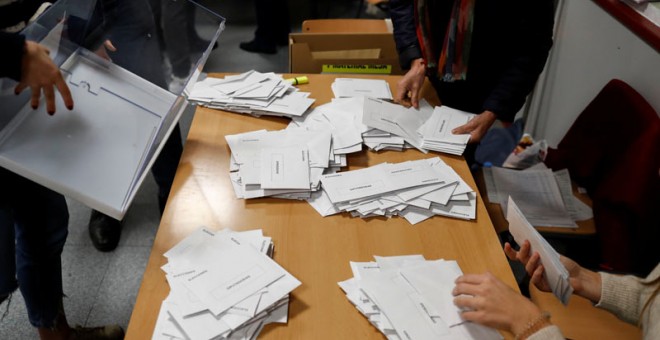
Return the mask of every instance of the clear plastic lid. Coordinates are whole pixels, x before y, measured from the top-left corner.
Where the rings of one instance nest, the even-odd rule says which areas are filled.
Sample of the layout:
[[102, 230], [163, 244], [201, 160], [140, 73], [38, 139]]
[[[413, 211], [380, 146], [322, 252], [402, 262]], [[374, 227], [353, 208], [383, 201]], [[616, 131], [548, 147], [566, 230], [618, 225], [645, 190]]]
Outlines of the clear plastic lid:
[[29, 40], [36, 41], [49, 48], [51, 57], [60, 68], [75, 102], [74, 110], [68, 111], [57, 93], [57, 114], [48, 116], [43, 100], [37, 110], [31, 109], [29, 89], [17, 97], [13, 93], [14, 82], [4, 82], [1, 98], [0, 131], [0, 165], [43, 185], [80, 201], [115, 218], [122, 218], [139, 186], [167, 138], [175, 126], [186, 105], [183, 90], [196, 81], [218, 36], [224, 28], [224, 19], [192, 1], [156, 0], [60, 0], [21, 33]]

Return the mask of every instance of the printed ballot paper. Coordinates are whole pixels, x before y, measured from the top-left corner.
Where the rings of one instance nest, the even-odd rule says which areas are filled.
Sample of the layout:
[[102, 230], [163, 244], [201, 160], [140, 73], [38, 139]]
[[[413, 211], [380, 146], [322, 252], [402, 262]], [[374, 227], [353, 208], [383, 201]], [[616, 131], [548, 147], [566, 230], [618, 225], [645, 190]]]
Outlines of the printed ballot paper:
[[349, 97], [358, 97], [362, 96], [366, 97], [392, 100], [392, 94], [389, 85], [385, 80], [379, 79], [367, 79], [345, 78], [336, 78], [331, 87], [336, 98]]
[[518, 244], [522, 244], [525, 240], [529, 240], [531, 247], [531, 252], [538, 252], [545, 271], [544, 276], [548, 282], [555, 296], [566, 306], [573, 291], [569, 281], [569, 274], [567, 270], [560, 261], [560, 256], [532, 225], [526, 219], [517, 205], [511, 197], [509, 197], [507, 208], [507, 220], [509, 223], [509, 230]]
[[287, 323], [288, 294], [301, 283], [270, 258], [273, 248], [271, 238], [263, 236], [261, 230], [238, 232], [227, 230], [214, 232], [206, 228], [200, 228], [164, 254], [169, 262], [162, 268], [170, 285], [170, 294], [162, 305], [153, 339], [168, 339], [172, 337], [184, 339], [254, 339], [264, 325], [272, 322]]
[[350, 262], [354, 278], [338, 283], [351, 303], [377, 328], [389, 339], [411, 339], [416, 340], [437, 339], [502, 339], [501, 335], [493, 329], [462, 320], [459, 309], [454, 304], [452, 291], [455, 285], [455, 280], [463, 273], [456, 261], [434, 260], [427, 260], [421, 255], [383, 257], [375, 256], [375, 262]]
[[507, 203], [510, 196], [519, 203], [518, 207], [528, 221], [535, 226], [550, 226], [576, 228], [577, 226], [567, 211], [558, 183], [551, 169], [529, 170], [522, 171], [497, 167], [493, 167], [491, 171], [498, 194], [499, 202], [503, 212], [508, 212]]

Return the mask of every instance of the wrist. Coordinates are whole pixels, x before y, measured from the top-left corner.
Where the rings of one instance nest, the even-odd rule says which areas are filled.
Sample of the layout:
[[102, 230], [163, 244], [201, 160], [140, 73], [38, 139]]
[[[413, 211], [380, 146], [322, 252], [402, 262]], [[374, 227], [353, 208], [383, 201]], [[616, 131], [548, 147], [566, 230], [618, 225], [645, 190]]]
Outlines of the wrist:
[[599, 273], [584, 268], [580, 268], [579, 272], [574, 281], [573, 286], [575, 294], [588, 299], [594, 303], [600, 302], [601, 294], [601, 285], [602, 287], [601, 277]]
[[411, 62], [411, 70], [415, 70], [415, 72], [420, 73], [424, 73], [425, 75], [426, 69], [426, 64], [423, 58], [417, 58]]
[[23, 81], [23, 78], [28, 74], [30, 59], [31, 59], [33, 54], [34, 54], [34, 47], [35, 49], [34, 42], [33, 42], [26, 40], [23, 47], [23, 52], [21, 60], [21, 81]]
[[553, 324], [550, 321], [550, 313], [545, 311], [533, 315], [535, 316], [530, 320], [521, 328], [516, 330], [511, 329], [515, 336], [515, 340], [524, 340], [533, 334], [546, 327], [547, 327]]
[[517, 303], [517, 307], [513, 315], [512, 321], [508, 330], [514, 334], [519, 334], [523, 332], [526, 327], [544, 312], [535, 304], [529, 300], [521, 296], [521, 297], [525, 299], [524, 303], [522, 299]]

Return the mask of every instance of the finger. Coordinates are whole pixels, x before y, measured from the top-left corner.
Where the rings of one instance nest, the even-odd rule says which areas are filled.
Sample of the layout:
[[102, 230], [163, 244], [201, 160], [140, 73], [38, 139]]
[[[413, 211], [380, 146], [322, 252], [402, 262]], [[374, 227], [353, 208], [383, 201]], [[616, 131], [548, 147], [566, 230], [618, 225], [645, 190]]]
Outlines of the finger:
[[104, 46], [109, 50], [113, 52], [116, 52], [117, 50], [116, 48], [110, 40], [106, 40], [104, 43]]
[[476, 296], [480, 294], [480, 285], [478, 284], [466, 283], [458, 283], [454, 288], [452, 291], [452, 295], [456, 296], [465, 295]]
[[506, 242], [504, 246], [504, 251], [507, 256], [510, 260], [515, 261], [516, 259], [517, 253], [518, 252], [514, 250], [508, 242]]
[[413, 107], [417, 109], [419, 109], [419, 87], [414, 85], [411, 91], [411, 102]]
[[406, 100], [406, 96], [407, 90], [406, 91], [403, 87], [399, 87], [396, 95], [394, 99], [395, 102], [403, 105]]
[[540, 263], [540, 256], [538, 252], [534, 252], [534, 254], [530, 257], [528, 262], [526, 263], [525, 268], [527, 272], [530, 275], [534, 272], [539, 265]]
[[53, 115], [55, 112], [55, 99], [54, 90], [52, 86], [45, 86], [43, 89], [46, 100], [47, 111], [49, 115]]
[[56, 85], [59, 92], [66, 106], [69, 110], [73, 110], [74, 104], [72, 96], [70, 90], [66, 84], [60, 73], [56, 80]]
[[32, 92], [31, 99], [31, 106], [35, 111], [38, 107], [41, 94], [41, 88], [39, 87], [31, 87]]
[[22, 93], [23, 90], [28, 87], [26, 83], [19, 83], [15, 88], [15, 94], [17, 95], [21, 93]]
[[484, 313], [480, 311], [465, 311], [461, 313], [461, 317], [463, 320], [475, 322], [481, 324], [483, 323], [482, 318], [483, 320], [483, 315]]
[[518, 260], [524, 264], [525, 264], [529, 261], [530, 251], [531, 246], [528, 240], [525, 240], [521, 246], [519, 251], [518, 252]]
[[455, 297], [453, 301], [456, 306], [462, 309], [465, 309], [476, 310], [479, 308], [480, 304], [479, 299], [478, 299], [474, 297], [468, 296], [462, 295], [464, 296], [459, 296]]
[[485, 275], [483, 274], [464, 274], [456, 279], [455, 282], [456, 284], [463, 283], [477, 284], [483, 282]]
[[475, 128], [471, 122], [469, 122], [452, 130], [452, 134], [467, 134], [474, 130]]
[[544, 269], [542, 265], [535, 270], [531, 276], [530, 282], [531, 282], [538, 288], [544, 290], [544, 286], [545, 286], [543, 279], [543, 275]]
[[408, 108], [413, 105], [412, 104], [409, 97], [405, 96], [398, 101], [398, 103], [406, 107], [407, 108]]
[[481, 129], [477, 128], [470, 132], [470, 137], [468, 143], [476, 143], [480, 141], [483, 137], [484, 136], [484, 132]]

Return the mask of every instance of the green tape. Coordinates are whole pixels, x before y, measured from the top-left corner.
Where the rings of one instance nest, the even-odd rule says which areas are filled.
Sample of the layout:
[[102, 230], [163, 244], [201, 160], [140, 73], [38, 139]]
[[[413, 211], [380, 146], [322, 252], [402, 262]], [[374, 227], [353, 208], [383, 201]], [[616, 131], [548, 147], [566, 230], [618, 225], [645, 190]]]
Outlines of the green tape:
[[341, 73], [364, 74], [391, 74], [392, 69], [392, 65], [344, 65], [322, 64], [322, 73]]

